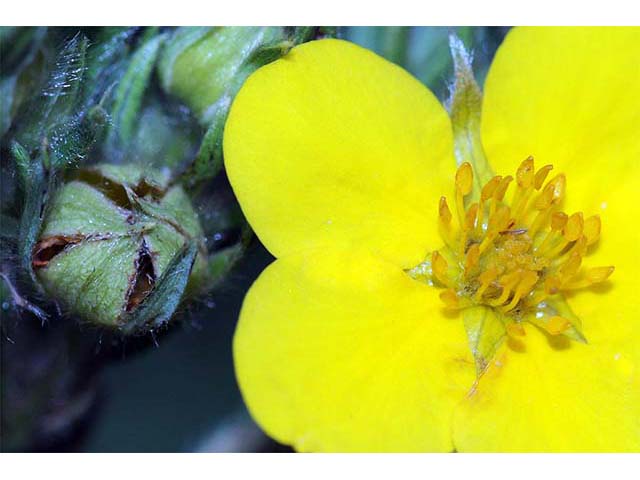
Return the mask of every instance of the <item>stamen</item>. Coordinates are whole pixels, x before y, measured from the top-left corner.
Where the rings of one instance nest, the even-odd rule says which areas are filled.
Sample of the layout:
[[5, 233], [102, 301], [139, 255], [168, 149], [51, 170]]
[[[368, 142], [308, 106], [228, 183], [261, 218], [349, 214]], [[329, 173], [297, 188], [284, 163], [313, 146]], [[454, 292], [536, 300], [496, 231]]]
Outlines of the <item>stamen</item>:
[[583, 235], [587, 238], [587, 245], [591, 245], [595, 243], [599, 238], [601, 230], [601, 221], [599, 215], [595, 215], [588, 218], [584, 221], [583, 231]]
[[582, 212], [577, 212], [569, 217], [563, 231], [563, 235], [568, 242], [576, 241], [582, 234], [584, 225], [584, 222]]
[[522, 162], [517, 170], [516, 174], [517, 184], [521, 187], [526, 189], [530, 187], [533, 183], [535, 178], [534, 165], [534, 159], [530, 155], [527, 159]]
[[505, 311], [509, 311], [515, 308], [520, 300], [523, 296], [528, 294], [531, 290], [538, 280], [538, 275], [533, 271], [529, 270], [524, 273], [521, 278], [520, 282], [510, 303], [505, 307]]
[[446, 286], [452, 286], [452, 283], [448, 275], [448, 264], [446, 261], [438, 251], [434, 251], [432, 254], [432, 270], [434, 275], [439, 282]]
[[562, 286], [564, 290], [573, 290], [590, 287], [591, 286], [606, 281], [613, 272], [615, 268], [612, 266], [606, 266], [602, 267], [594, 267], [584, 271], [580, 278], [573, 279]]
[[447, 289], [440, 293], [440, 298], [443, 302], [447, 308], [454, 309], [460, 309], [460, 299], [455, 290], [451, 289]]
[[480, 256], [479, 244], [473, 244], [468, 250], [465, 261], [465, 275], [469, 275], [475, 268], [478, 264]]
[[560, 316], [552, 316], [546, 325], [546, 329], [550, 334], [555, 335], [559, 335], [565, 331], [571, 326], [571, 322], [565, 318]]
[[511, 337], [521, 337], [526, 335], [526, 332], [524, 328], [520, 322], [512, 321], [507, 324], [506, 327], [507, 334]]
[[537, 171], [535, 175], [534, 186], [536, 190], [540, 190], [545, 180], [549, 173], [553, 168], [553, 166], [551, 165], [546, 165]]
[[507, 301], [511, 294], [512, 290], [521, 278], [521, 271], [516, 271], [503, 275], [500, 279], [500, 283], [502, 286], [502, 293], [497, 300], [489, 301], [490, 305], [495, 306], [503, 305]]
[[544, 253], [552, 242], [556, 240], [559, 236], [559, 232], [563, 229], [566, 224], [568, 220], [568, 216], [563, 212], [556, 212], [551, 215], [550, 233], [548, 232], [542, 243], [536, 248], [536, 252], [540, 254]]
[[479, 302], [483, 294], [487, 289], [494, 281], [498, 277], [499, 273], [498, 269], [495, 267], [491, 267], [480, 274], [478, 278], [480, 282], [480, 286], [476, 292], [473, 299]]
[[456, 242], [453, 236], [451, 225], [452, 215], [447, 203], [446, 199], [443, 195], [440, 200], [439, 205], [439, 227], [440, 233], [444, 240], [447, 246], [451, 249], [455, 249]]
[[456, 206], [460, 228], [464, 227], [465, 208], [464, 203], [464, 197], [471, 192], [473, 184], [473, 173], [471, 165], [467, 162], [465, 162], [457, 170], [455, 179], [456, 193]]
[[611, 266], [586, 268], [582, 267], [590, 246], [598, 241], [601, 231], [600, 217], [596, 214], [585, 219], [581, 211], [570, 216], [559, 210], [566, 191], [566, 177], [561, 173], [547, 181], [552, 165], [545, 165], [536, 171], [533, 158], [528, 156], [518, 167], [515, 176], [515, 192], [507, 197], [507, 191], [514, 180], [513, 176], [494, 176], [480, 189], [479, 196], [472, 197], [474, 176], [471, 165], [465, 162], [457, 169], [455, 177], [455, 201], [457, 225], [452, 224], [453, 216], [445, 197], [441, 197], [438, 206], [438, 224], [446, 249], [432, 252], [430, 262], [425, 262], [421, 268], [438, 284], [446, 288], [439, 295], [446, 308], [459, 310], [474, 305], [485, 305], [495, 308], [502, 316], [507, 334], [513, 337], [526, 334], [521, 322], [528, 321], [540, 326], [553, 335], [583, 335], [575, 330], [577, 324], [568, 319], [572, 314], [560, 308], [554, 308], [563, 292], [587, 287], [606, 281], [615, 269]]

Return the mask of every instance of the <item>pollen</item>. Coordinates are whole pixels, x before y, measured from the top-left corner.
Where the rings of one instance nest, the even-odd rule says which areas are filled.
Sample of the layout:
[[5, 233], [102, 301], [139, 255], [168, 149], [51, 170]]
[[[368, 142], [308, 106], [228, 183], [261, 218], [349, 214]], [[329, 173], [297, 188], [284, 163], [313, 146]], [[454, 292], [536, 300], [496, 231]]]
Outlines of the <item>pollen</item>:
[[585, 217], [583, 212], [568, 213], [561, 210], [566, 191], [567, 182], [564, 174], [549, 177], [553, 167], [547, 164], [536, 171], [533, 158], [529, 157], [522, 162], [513, 176], [495, 176], [474, 193], [473, 170], [469, 163], [463, 163], [455, 174], [455, 210], [453, 214], [445, 197], [439, 198], [438, 221], [444, 247], [431, 253], [426, 262], [415, 269], [430, 272], [429, 282], [444, 289], [439, 296], [447, 309], [462, 309], [475, 305], [487, 305], [499, 311], [504, 319], [507, 334], [511, 336], [524, 336], [523, 321], [531, 321], [553, 335], [560, 335], [572, 328], [574, 321], [563, 312], [550, 307], [554, 299], [569, 291], [589, 287], [607, 280], [614, 270], [613, 266], [584, 267], [583, 262], [590, 248], [600, 238], [601, 222], [597, 215]]

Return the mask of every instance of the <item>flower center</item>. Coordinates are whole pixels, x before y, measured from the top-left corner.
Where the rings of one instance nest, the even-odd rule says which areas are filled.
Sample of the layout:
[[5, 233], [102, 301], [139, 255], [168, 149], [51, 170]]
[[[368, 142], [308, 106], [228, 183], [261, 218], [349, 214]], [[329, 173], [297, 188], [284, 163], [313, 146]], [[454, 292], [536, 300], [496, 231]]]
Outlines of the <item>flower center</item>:
[[455, 179], [455, 201], [456, 213], [455, 220], [444, 196], [439, 201], [439, 227], [445, 246], [433, 252], [428, 260], [408, 272], [412, 277], [427, 279], [429, 283], [447, 288], [439, 295], [448, 309], [462, 309], [475, 305], [484, 305], [492, 307], [501, 313], [509, 334], [523, 334], [522, 321], [532, 321], [554, 335], [565, 333], [577, 324], [569, 309], [559, 307], [562, 303], [553, 300], [564, 292], [587, 287], [606, 280], [614, 270], [612, 266], [589, 268], [581, 268], [582, 261], [591, 245], [599, 239], [601, 224], [599, 216], [595, 215], [585, 219], [581, 211], [567, 215], [559, 208], [566, 191], [566, 177], [561, 173], [545, 183], [552, 166], [547, 165], [535, 171], [533, 158], [529, 157], [520, 164], [515, 176], [515, 190], [511, 196], [506, 195], [514, 180], [512, 176], [494, 176], [473, 196], [473, 170], [469, 163], [462, 164], [457, 171]]

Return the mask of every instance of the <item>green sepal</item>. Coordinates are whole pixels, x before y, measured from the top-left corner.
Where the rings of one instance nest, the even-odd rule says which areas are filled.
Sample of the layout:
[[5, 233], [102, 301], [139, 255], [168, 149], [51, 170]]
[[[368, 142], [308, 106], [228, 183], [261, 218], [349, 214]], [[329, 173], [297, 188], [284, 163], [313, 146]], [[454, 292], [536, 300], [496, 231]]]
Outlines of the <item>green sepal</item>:
[[40, 158], [32, 159], [24, 147], [17, 142], [13, 142], [11, 148], [23, 195], [23, 205], [19, 228], [18, 251], [21, 265], [33, 284], [37, 284], [35, 275], [32, 266], [32, 253], [42, 222], [42, 207], [44, 203], [47, 183], [44, 167]]
[[462, 311], [463, 320], [468, 339], [469, 345], [473, 355], [475, 363], [477, 376], [480, 377], [486, 369], [504, 340], [506, 336], [505, 320], [502, 318], [502, 314], [495, 309], [484, 305], [478, 305], [467, 308]]
[[118, 236], [110, 239], [90, 241], [86, 240], [61, 252], [52, 259], [47, 267], [40, 270], [38, 276], [49, 295], [61, 302], [65, 308], [77, 314], [82, 321], [110, 327], [115, 327], [120, 316], [130, 284], [129, 279], [135, 275], [139, 244], [137, 236]]
[[581, 320], [572, 310], [565, 298], [561, 295], [556, 295], [547, 299], [537, 307], [536, 314], [532, 314], [528, 319], [529, 322], [540, 327], [546, 331], [546, 325], [553, 316], [560, 316], [568, 320], [571, 324], [569, 328], [561, 334], [575, 341], [582, 343], [588, 343], [586, 338], [582, 330], [582, 324]]
[[123, 322], [122, 331], [127, 334], [135, 333], [136, 331], [151, 330], [158, 328], [166, 324], [174, 314], [185, 291], [198, 251], [196, 242], [192, 241], [185, 244], [175, 255], [157, 282], [154, 288], [139, 307], [132, 312], [127, 314], [122, 318]]
[[474, 172], [474, 184], [471, 198], [479, 198], [481, 187], [495, 175], [485, 155], [481, 141], [481, 124], [482, 92], [475, 79], [472, 67], [472, 56], [466, 49], [462, 41], [455, 34], [451, 34], [449, 39], [451, 54], [453, 59], [455, 80], [453, 84], [448, 106], [451, 119], [454, 139], [454, 151], [458, 166], [467, 161], [472, 165]]
[[100, 192], [88, 184], [78, 181], [68, 182], [63, 188], [59, 188], [49, 204], [46, 223], [39, 237], [44, 238], [54, 236], [98, 236], [125, 235], [131, 227], [126, 222], [126, 213]]

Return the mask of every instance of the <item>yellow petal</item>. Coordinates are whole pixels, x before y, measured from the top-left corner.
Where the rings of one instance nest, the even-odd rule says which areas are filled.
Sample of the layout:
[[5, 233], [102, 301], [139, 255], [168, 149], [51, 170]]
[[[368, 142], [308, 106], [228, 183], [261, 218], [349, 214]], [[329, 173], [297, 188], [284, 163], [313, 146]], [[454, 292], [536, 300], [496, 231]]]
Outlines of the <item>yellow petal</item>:
[[[602, 235], [583, 262], [585, 267], [614, 265], [615, 270], [609, 281], [594, 288], [572, 293], [568, 302], [581, 319], [588, 346], [573, 345], [569, 351], [532, 351], [520, 356], [510, 354], [501, 375], [487, 409], [481, 401], [461, 417], [470, 422], [469, 431], [460, 438], [469, 449], [608, 450], [638, 450], [640, 411], [632, 405], [638, 405], [640, 352], [640, 310], [637, 297], [640, 233], [640, 212], [636, 190], [640, 179], [637, 159], [640, 155], [640, 108], [640, 28], [518, 28], [511, 32], [498, 52], [486, 81], [482, 123], [483, 146], [498, 173], [511, 171], [519, 160], [533, 154], [538, 166], [554, 163], [555, 173], [567, 173], [567, 197], [564, 206], [568, 212], [583, 211], [585, 215], [600, 214], [602, 221]], [[515, 414], [505, 416], [513, 424], [508, 431], [532, 429], [531, 440], [523, 441], [524, 432], [509, 446], [481, 430], [503, 432], [502, 427], [491, 425], [490, 415], [527, 399], [517, 394], [519, 388], [537, 402], [539, 389], [562, 410], [569, 408], [572, 394], [579, 403], [562, 420], [536, 407], [520, 421]], [[551, 440], [552, 422], [567, 431]], [[525, 364], [525, 357], [535, 359], [539, 354], [541, 363]], [[526, 376], [536, 380], [528, 390], [524, 384]], [[500, 393], [513, 399], [493, 403]], [[541, 369], [559, 372], [544, 378]], [[485, 390], [492, 388], [487, 380]]]
[[638, 183], [640, 147], [640, 28], [567, 28], [544, 27], [540, 28], [516, 28], [509, 33], [496, 55], [486, 80], [482, 120], [482, 141], [489, 160], [498, 174], [511, 172], [518, 163], [530, 155], [534, 156], [537, 165], [554, 164], [554, 172], [567, 174], [567, 207], [569, 212], [583, 210], [587, 216], [608, 200], [609, 194], [620, 183]]
[[413, 280], [392, 264], [379, 261], [365, 253], [353, 251], [346, 253], [322, 250], [278, 259], [262, 273], [245, 299], [234, 341], [234, 356], [238, 381], [251, 414], [270, 436], [303, 451], [452, 451], [451, 420], [453, 409], [473, 382], [475, 372], [461, 319], [444, 314], [437, 290]]
[[602, 222], [602, 233], [597, 243], [590, 248], [590, 253], [584, 260], [584, 268], [613, 265], [616, 269], [606, 282], [594, 286], [590, 288], [572, 292], [568, 299], [569, 303], [573, 310], [582, 320], [584, 333], [591, 344], [606, 344], [612, 348], [625, 349], [640, 363], [640, 302], [638, 302], [638, 277], [640, 273], [640, 211], [640, 204], [637, 200], [637, 186], [633, 184], [625, 184], [613, 189], [609, 196], [608, 204], [599, 211]]
[[456, 411], [453, 432], [455, 446], [459, 451], [512, 452], [611, 452], [640, 451], [640, 365], [626, 353], [604, 347], [574, 342], [564, 337], [548, 337], [534, 327], [528, 326], [526, 335], [520, 344], [513, 348], [506, 346], [481, 379], [475, 391], [467, 397]]
[[225, 130], [224, 144], [225, 164], [232, 187], [249, 222], [271, 253], [278, 256], [328, 244], [361, 245], [403, 267], [410, 267], [423, 260], [427, 249], [437, 243], [437, 199], [449, 191], [454, 170], [451, 128], [447, 114], [434, 96], [408, 73], [371, 52], [344, 41], [322, 40], [299, 45], [283, 58], [258, 70], [246, 82], [234, 101]]

